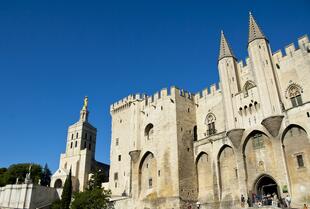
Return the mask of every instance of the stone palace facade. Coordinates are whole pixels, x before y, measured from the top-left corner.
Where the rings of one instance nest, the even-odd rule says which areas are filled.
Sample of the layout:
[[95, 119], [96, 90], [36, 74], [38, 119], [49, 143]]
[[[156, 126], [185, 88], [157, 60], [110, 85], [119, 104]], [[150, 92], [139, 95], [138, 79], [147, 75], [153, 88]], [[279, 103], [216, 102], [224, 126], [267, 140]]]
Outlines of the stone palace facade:
[[252, 199], [253, 194], [259, 195], [275, 193], [282, 197], [290, 194], [293, 206], [300, 206], [310, 193], [310, 46], [307, 35], [298, 39], [298, 48], [292, 43], [285, 48], [285, 54], [280, 51], [273, 53], [268, 40], [250, 13], [248, 45], [248, 56], [245, 63], [237, 60], [222, 31], [219, 50], [218, 69], [221, 83], [196, 94], [174, 87], [162, 90], [151, 96], [137, 94], [128, 96], [110, 107], [112, 119], [111, 162], [109, 183], [116, 209], [179, 209], [196, 208], [197, 201], [201, 204], [200, 208], [230, 208], [239, 207], [241, 194]]

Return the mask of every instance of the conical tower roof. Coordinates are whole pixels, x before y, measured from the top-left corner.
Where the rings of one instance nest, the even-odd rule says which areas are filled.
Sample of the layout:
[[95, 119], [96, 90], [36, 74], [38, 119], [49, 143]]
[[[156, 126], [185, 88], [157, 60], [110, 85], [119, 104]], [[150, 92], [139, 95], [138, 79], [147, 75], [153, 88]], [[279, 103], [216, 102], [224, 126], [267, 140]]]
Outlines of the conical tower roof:
[[219, 57], [218, 60], [222, 60], [220, 59], [227, 57], [231, 57], [235, 58], [235, 57], [226, 39], [223, 31], [221, 31], [220, 49]]
[[248, 43], [249, 43], [256, 39], [266, 39], [266, 38], [262, 31], [256, 22], [251, 12], [249, 14], [249, 34]]

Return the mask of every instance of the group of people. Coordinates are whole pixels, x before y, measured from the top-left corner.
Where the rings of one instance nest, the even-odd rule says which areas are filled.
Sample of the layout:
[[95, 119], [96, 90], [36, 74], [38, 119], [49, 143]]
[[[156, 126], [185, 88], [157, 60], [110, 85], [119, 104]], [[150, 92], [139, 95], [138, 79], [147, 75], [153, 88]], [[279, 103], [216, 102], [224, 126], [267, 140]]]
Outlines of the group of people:
[[[250, 207], [258, 207], [258, 208], [266, 205], [270, 205], [274, 207], [287, 208], [291, 208], [291, 199], [289, 195], [288, 195], [284, 198], [278, 198], [277, 194], [275, 193], [272, 194], [272, 195], [268, 193], [268, 194], [259, 195], [255, 194], [252, 194], [252, 198], [248, 197], [246, 201], [245, 197], [242, 195], [241, 196], [241, 207], [245, 207], [245, 202], [247, 202], [247, 205]], [[303, 209], [308, 209], [307, 205], [305, 203]]]

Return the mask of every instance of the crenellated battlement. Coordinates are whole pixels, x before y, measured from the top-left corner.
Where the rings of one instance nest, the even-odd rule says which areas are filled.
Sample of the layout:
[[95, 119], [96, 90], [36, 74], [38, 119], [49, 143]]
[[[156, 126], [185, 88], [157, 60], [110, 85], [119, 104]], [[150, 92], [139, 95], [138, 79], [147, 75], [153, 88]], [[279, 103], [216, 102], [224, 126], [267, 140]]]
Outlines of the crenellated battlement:
[[302, 51], [306, 51], [310, 50], [310, 46], [308, 37], [306, 34], [298, 39], [298, 47], [296, 47], [294, 43], [291, 43], [284, 48], [284, 50], [285, 54], [283, 54], [281, 49], [278, 50], [272, 55], [276, 63], [279, 63], [287, 59], [294, 58], [295, 56], [301, 54], [298, 52]]
[[249, 69], [250, 63], [250, 59], [251, 58], [247, 57], [246, 56], [245, 63], [245, 65], [243, 60], [240, 60], [238, 63], [238, 67], [240, 71], [241, 74], [245, 74], [248, 73], [250, 68]]
[[117, 102], [116, 102], [110, 106], [110, 112], [120, 111], [121, 110], [125, 109], [130, 106], [132, 102], [137, 101], [144, 100], [146, 98], [146, 94], [130, 94], [130, 95]]
[[221, 92], [220, 85], [220, 83], [216, 84], [215, 83], [213, 84], [208, 88], [205, 88], [205, 89], [201, 91], [196, 93], [195, 96], [195, 102], [197, 103], [201, 98], [205, 98], [214, 96], [216, 94]]
[[[195, 94], [193, 94], [183, 89], [173, 86], [169, 88], [164, 88], [154, 94], [149, 96], [145, 94], [132, 94], [115, 103], [110, 106], [110, 112], [117, 112], [129, 108], [131, 104], [137, 101], [144, 102], [144, 106], [146, 107], [164, 98], [171, 96], [181, 96], [189, 100], [193, 101], [198, 102], [199, 99], [209, 97], [221, 92], [220, 85], [213, 84], [208, 88]], [[272, 55], [276, 63], [276, 64], [286, 59], [292, 58], [299, 55], [301, 50], [306, 51], [310, 51], [310, 46], [308, 36], [304, 35], [298, 39], [298, 47], [296, 48], [293, 42], [284, 48], [285, 54], [282, 53], [281, 49], [277, 51]], [[240, 71], [241, 75], [246, 74], [250, 71], [250, 58], [246, 56], [245, 63], [242, 59], [238, 63], [238, 67]]]
[[[168, 89], [169, 88], [164, 88], [152, 95], [140, 94], [132, 94], [116, 102], [110, 106], [110, 112], [116, 112], [121, 111], [130, 107], [132, 103], [137, 102], [135, 101], [143, 102], [144, 106], [148, 106], [170, 96], [174, 97], [179, 96], [183, 97], [191, 101], [194, 101], [194, 97], [195, 95], [183, 89], [179, 88], [175, 86], [173, 86]], [[215, 88], [216, 89], [214, 86], [213, 89]]]
[[249, 66], [250, 62], [250, 58], [248, 57], [246, 57], [245, 61], [245, 65], [243, 60], [238, 61], [238, 66], [239, 64], [240, 69], [247, 68], [245, 67]]

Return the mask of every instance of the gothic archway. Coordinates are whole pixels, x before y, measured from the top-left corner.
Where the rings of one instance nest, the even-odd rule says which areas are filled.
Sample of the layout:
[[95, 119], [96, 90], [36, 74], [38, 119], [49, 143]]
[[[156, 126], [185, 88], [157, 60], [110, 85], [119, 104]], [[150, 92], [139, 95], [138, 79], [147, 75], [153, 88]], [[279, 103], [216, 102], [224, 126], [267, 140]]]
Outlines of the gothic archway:
[[57, 179], [54, 184], [54, 188], [62, 188], [62, 180], [61, 179]]
[[252, 183], [256, 181], [258, 175], [262, 175], [266, 173], [272, 173], [276, 168], [275, 166], [277, 162], [276, 157], [273, 150], [273, 144], [272, 140], [268, 135], [263, 132], [258, 130], [254, 130], [247, 136], [244, 142], [242, 149], [243, 157], [248, 188], [252, 188]]
[[238, 177], [238, 173], [235, 156], [234, 151], [232, 147], [228, 145], [223, 145], [218, 154], [218, 165], [219, 173], [220, 193], [222, 201], [225, 201], [230, 202], [234, 199], [235, 199], [234, 195], [235, 191], [239, 191]]
[[156, 160], [153, 153], [152, 153], [148, 151], [148, 152], [145, 153], [141, 159], [139, 166], [139, 188], [140, 194], [146, 194], [147, 191], [155, 191], [157, 186], [157, 167]]
[[210, 158], [209, 160], [209, 155], [205, 152], [200, 152], [196, 159], [196, 166], [197, 178], [198, 194], [198, 198], [200, 202], [206, 202], [212, 200], [213, 200], [214, 186], [213, 179], [214, 177], [212, 173], [212, 166]]
[[310, 193], [310, 181], [309, 183], [310, 170], [308, 169], [310, 164], [310, 144], [309, 137], [306, 131], [303, 127], [296, 124], [291, 124], [287, 126], [283, 132], [282, 137], [283, 152], [284, 154], [288, 173], [290, 188], [290, 193], [291, 197], [295, 199], [295, 201], [299, 201], [303, 199], [303, 194]]
[[254, 185], [253, 191], [255, 192], [257, 199], [263, 203], [263, 205], [271, 205], [272, 201], [271, 198], [275, 195], [277, 195], [279, 197], [281, 193], [280, 192], [279, 187], [274, 178], [266, 174], [264, 174], [257, 178], [257, 179]]

